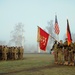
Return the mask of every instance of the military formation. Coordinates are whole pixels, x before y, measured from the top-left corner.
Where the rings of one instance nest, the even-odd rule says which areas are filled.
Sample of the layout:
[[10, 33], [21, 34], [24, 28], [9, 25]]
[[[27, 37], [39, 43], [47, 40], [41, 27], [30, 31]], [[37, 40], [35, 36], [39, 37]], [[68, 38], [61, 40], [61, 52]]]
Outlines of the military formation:
[[11, 47], [5, 46], [4, 45], [0, 45], [0, 60], [12, 60], [23, 59], [24, 50], [22, 46], [20, 47], [13, 47], [15, 46]]
[[66, 37], [65, 41], [64, 43], [61, 39], [60, 42], [55, 41], [55, 42], [51, 50], [54, 50], [54, 63], [56, 64], [60, 64], [63, 65], [61, 64], [66, 65], [74, 66], [75, 64], [74, 65], [74, 61], [75, 47], [75, 42], [73, 43], [72, 41], [70, 45], [68, 45], [67, 39]]

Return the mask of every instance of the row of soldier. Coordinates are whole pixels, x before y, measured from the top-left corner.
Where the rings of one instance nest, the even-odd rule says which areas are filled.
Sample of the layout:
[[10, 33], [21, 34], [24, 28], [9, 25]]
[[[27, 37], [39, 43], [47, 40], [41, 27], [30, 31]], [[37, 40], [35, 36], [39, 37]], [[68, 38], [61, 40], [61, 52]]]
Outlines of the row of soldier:
[[55, 62], [53, 63], [58, 64], [69, 65], [73, 66], [74, 64], [74, 60], [75, 46], [75, 42], [73, 43], [71, 42], [69, 46], [68, 43], [67, 39], [66, 37], [64, 44], [61, 39], [60, 42], [55, 41], [55, 42], [51, 50], [54, 50], [54, 56]]
[[16, 47], [12, 46], [14, 47], [9, 47], [2, 45], [0, 45], [0, 60], [10, 60], [23, 59], [23, 56], [24, 50], [22, 46], [20, 47]]

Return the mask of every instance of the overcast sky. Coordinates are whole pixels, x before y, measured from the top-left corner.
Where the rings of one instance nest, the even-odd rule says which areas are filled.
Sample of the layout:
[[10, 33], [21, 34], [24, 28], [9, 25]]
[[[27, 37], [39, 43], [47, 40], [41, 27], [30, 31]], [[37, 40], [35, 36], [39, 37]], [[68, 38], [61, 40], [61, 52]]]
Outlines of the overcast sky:
[[48, 24], [46, 23], [49, 22], [51, 20], [55, 20], [55, 12], [57, 15], [58, 22], [60, 29], [59, 39], [63, 39], [63, 37], [66, 32], [66, 28], [67, 22], [66, 20], [68, 17], [69, 21], [71, 32], [75, 33], [74, 29], [75, 31], [75, 0], [0, 0], [0, 40], [5, 41], [3, 40], [8, 41], [9, 41], [10, 37], [10, 33], [13, 29], [15, 25], [16, 24], [17, 24], [21, 22], [21, 23], [25, 25], [24, 26], [25, 34], [24, 32], [26, 42], [24, 43], [28, 45], [33, 45], [35, 44], [36, 46], [37, 40], [36, 42], [37, 36], [37, 26], [39, 26], [43, 28], [44, 30], [45, 28]]

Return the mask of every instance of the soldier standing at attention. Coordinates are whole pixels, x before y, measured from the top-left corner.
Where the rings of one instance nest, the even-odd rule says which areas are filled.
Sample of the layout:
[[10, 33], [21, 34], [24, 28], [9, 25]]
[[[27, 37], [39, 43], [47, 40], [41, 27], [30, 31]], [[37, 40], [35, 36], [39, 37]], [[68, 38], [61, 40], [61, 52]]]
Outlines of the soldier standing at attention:
[[22, 46], [20, 48], [20, 59], [23, 59], [23, 54], [24, 50]]
[[61, 39], [60, 42], [58, 44], [58, 64], [63, 64], [63, 44]]
[[7, 46], [4, 46], [2, 52], [2, 54], [3, 60], [7, 60], [7, 54], [8, 50]]
[[67, 39], [66, 37], [64, 44], [63, 43], [64, 47], [64, 65], [68, 65], [68, 59], [69, 55], [68, 44]]
[[58, 62], [58, 51], [57, 46], [57, 42], [56, 40], [51, 50], [54, 50], [54, 63], [57, 64]]
[[18, 47], [18, 59], [20, 59], [20, 47]]
[[0, 61], [2, 58], [2, 51], [3, 45], [0, 45]]
[[3, 56], [4, 50], [4, 44], [2, 47], [2, 52], [1, 50], [2, 54], [2, 61], [4, 58], [4, 54]]
[[14, 59], [17, 59], [18, 57], [18, 51], [17, 47], [14, 47]]
[[73, 50], [74, 45], [71, 41], [71, 44], [69, 46], [69, 57], [70, 63], [69, 64], [70, 66], [74, 66], [74, 48]]
[[14, 61], [16, 57], [15, 54], [16, 56], [15, 52], [16, 53], [15, 51], [15, 47], [13, 47], [12, 49], [13, 57]]

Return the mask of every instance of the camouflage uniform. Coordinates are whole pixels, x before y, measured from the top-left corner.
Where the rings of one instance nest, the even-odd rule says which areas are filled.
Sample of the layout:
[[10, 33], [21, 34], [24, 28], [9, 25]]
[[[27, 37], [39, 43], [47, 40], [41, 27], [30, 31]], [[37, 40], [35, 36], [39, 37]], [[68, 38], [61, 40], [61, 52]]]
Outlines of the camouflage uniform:
[[74, 66], [74, 52], [73, 54], [74, 48], [73, 50], [74, 44], [72, 42], [69, 46], [69, 58], [70, 62], [69, 65]]
[[9, 47], [8, 55], [8, 59], [12, 59], [12, 47]]
[[19, 54], [21, 60], [22, 58], [23, 60], [23, 51], [24, 53], [23, 47], [20, 47], [20, 56]]
[[14, 47], [11, 47], [11, 58], [13, 61], [14, 57]]
[[68, 65], [68, 60], [69, 54], [68, 45], [67, 38], [66, 41], [64, 43], [64, 65]]
[[63, 44], [61, 39], [60, 42], [58, 44], [58, 64], [63, 64]]
[[3, 60], [7, 60], [7, 55], [8, 49], [6, 45], [4, 48], [3, 46], [2, 52], [2, 56]]
[[57, 45], [57, 41], [55, 41], [54, 46], [53, 44], [52, 50], [54, 50], [54, 63], [57, 64], [58, 62], [58, 52]]
[[18, 49], [18, 59], [20, 59], [20, 47], [16, 48]]
[[2, 50], [3, 46], [1, 44], [0, 46], [0, 60], [2, 60]]
[[11, 57], [10, 51], [11, 51], [10, 47], [8, 47], [7, 59], [9, 60]]
[[12, 54], [13, 52], [12, 56], [15, 61], [18, 57], [17, 55], [18, 51], [17, 47], [13, 47], [15, 48], [12, 48]]
[[17, 59], [18, 58], [18, 54], [17, 56], [18, 52], [17, 46], [16, 48], [15, 46], [14, 53], [14, 59]]
[[75, 53], [75, 41], [73, 44], [73, 53]]

